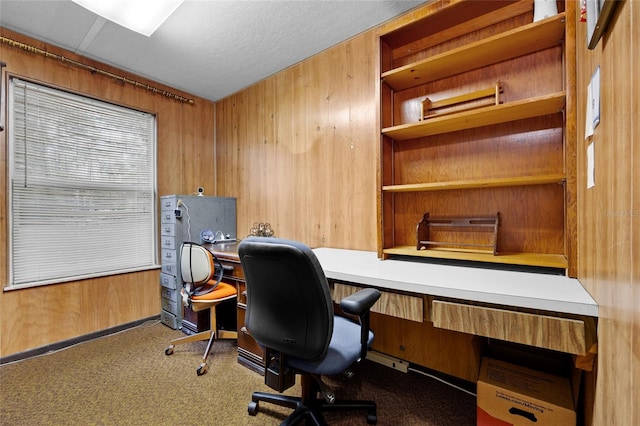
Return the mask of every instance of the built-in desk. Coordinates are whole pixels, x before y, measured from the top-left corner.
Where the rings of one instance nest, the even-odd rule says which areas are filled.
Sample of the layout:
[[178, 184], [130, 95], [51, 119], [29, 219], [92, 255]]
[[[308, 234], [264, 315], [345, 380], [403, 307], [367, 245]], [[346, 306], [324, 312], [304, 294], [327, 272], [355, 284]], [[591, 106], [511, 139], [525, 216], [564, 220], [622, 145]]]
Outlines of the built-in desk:
[[581, 315], [598, 317], [598, 305], [577, 279], [556, 275], [510, 271], [399, 260], [379, 260], [375, 252], [326, 248], [318, 248], [313, 250], [320, 262], [327, 278], [373, 286], [385, 289], [485, 303], [571, 314]]
[[[316, 248], [315, 252], [329, 280], [333, 282], [336, 300], [363, 286], [377, 287], [390, 296], [387, 302], [381, 297], [382, 309], [380, 313], [409, 320], [430, 322], [435, 328], [481, 336], [563, 352], [585, 357], [595, 351], [598, 305], [578, 280], [559, 275], [449, 265], [400, 260], [379, 260], [375, 252], [325, 248]], [[404, 340], [410, 339], [409, 332], [405, 332]], [[383, 332], [383, 338], [388, 338], [389, 333]]]
[[[586, 359], [596, 343], [595, 328], [599, 307], [578, 281], [564, 276], [397, 260], [379, 260], [375, 252], [326, 248], [318, 248], [313, 250], [332, 286], [335, 302], [364, 286], [378, 287], [382, 292], [382, 296], [373, 309], [372, 326], [377, 334], [374, 343], [384, 353], [471, 381], [477, 374], [481, 355], [478, 340], [481, 336], [569, 353]], [[238, 286], [237, 322], [239, 362], [259, 372], [263, 372], [264, 362], [262, 350], [249, 335], [244, 325], [246, 289], [236, 243], [206, 245], [226, 266], [224, 280]], [[587, 369], [588, 361], [577, 366]]]

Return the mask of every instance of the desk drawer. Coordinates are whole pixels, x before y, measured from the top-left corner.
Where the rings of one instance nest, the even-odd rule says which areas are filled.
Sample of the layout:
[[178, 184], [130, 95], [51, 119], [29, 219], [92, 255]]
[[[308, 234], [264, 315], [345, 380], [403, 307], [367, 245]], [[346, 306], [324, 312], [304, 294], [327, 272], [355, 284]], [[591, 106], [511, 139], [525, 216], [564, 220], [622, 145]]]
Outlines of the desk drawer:
[[179, 313], [178, 309], [182, 307], [181, 306], [178, 302], [178, 301], [170, 299], [163, 297], [161, 297], [161, 306], [163, 311], [166, 311], [174, 314], [175, 316]]
[[166, 249], [162, 249], [161, 252], [161, 257], [162, 255], [161, 261], [163, 264], [166, 263], [177, 263], [178, 258], [176, 250]]
[[175, 234], [176, 224], [174, 223], [163, 223], [161, 226], [161, 235], [164, 236], [174, 237], [177, 235]]
[[162, 273], [170, 275], [177, 276], [177, 264], [175, 263], [164, 263], [161, 265], [161, 269]]
[[176, 221], [175, 212], [172, 208], [172, 210], [162, 210], [161, 213], [161, 222], [163, 225], [168, 224], [176, 224]]
[[[162, 287], [161, 290], [161, 297], [168, 300], [173, 302], [178, 303], [182, 301], [181, 292], [176, 289], [172, 289], [164, 287]], [[176, 309], [172, 309], [168, 311], [174, 312], [177, 310]]]
[[172, 289], [177, 289], [178, 287], [178, 283], [177, 278], [173, 275], [168, 274], [164, 273], [160, 273], [160, 285], [165, 288]]
[[[381, 298], [371, 307], [371, 312], [374, 312], [399, 318], [419, 322], [423, 322], [425, 317], [424, 314], [424, 301], [422, 297], [418, 297], [395, 293], [385, 291], [381, 291]], [[335, 283], [332, 294], [334, 302], [339, 304], [340, 300], [356, 292], [362, 288], [358, 287], [339, 283]]]
[[160, 314], [160, 318], [161, 322], [171, 328], [176, 329], [180, 328], [181, 324], [178, 318], [175, 314], [165, 311], [166, 310], [161, 310]]
[[586, 354], [585, 331], [584, 321], [571, 319], [492, 308], [444, 301], [434, 300], [431, 309], [431, 317], [435, 327], [477, 335], [543, 348], [550, 349], [573, 354], [582, 355]]
[[161, 248], [164, 249], [168, 249], [175, 250], [176, 248], [176, 241], [175, 237], [171, 236], [167, 236], [163, 235], [162, 237], [161, 235]]

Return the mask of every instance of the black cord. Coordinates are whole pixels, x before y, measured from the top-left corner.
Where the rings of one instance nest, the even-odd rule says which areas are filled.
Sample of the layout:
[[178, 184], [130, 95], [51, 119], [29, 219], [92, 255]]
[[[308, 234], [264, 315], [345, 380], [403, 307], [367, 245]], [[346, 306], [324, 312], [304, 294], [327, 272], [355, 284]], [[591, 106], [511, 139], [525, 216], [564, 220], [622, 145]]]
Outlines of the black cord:
[[[202, 246], [192, 242], [184, 243], [189, 245], [189, 262], [191, 283], [193, 286], [193, 292], [186, 291], [189, 298], [189, 306], [191, 303], [191, 296], [200, 296], [209, 293], [217, 288], [223, 277], [223, 265], [217, 256]], [[207, 286], [209, 280], [206, 280], [202, 286], [196, 288], [195, 281], [193, 274], [192, 258], [193, 256], [193, 248], [196, 244], [206, 250], [213, 257], [214, 263], [215, 284]], [[216, 262], [219, 267], [216, 269]], [[204, 289], [207, 291], [200, 291]]]

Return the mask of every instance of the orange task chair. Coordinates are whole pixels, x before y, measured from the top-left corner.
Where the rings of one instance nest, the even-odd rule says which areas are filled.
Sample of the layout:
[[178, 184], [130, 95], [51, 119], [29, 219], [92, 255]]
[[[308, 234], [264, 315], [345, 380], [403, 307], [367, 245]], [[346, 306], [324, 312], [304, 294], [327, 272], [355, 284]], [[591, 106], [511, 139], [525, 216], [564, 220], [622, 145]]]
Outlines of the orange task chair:
[[196, 243], [184, 242], [180, 250], [180, 263], [182, 279], [185, 285], [181, 291], [183, 301], [183, 305], [190, 307], [192, 311], [196, 312], [206, 309], [210, 309], [210, 330], [192, 335], [174, 339], [165, 350], [166, 355], [172, 355], [176, 345], [197, 341], [209, 340], [200, 365], [197, 370], [197, 376], [205, 374], [208, 368], [207, 361], [214, 339], [237, 339], [237, 331], [217, 330], [216, 321], [216, 306], [222, 302], [237, 298], [237, 291], [234, 286], [220, 281], [223, 273], [223, 266], [208, 249]]

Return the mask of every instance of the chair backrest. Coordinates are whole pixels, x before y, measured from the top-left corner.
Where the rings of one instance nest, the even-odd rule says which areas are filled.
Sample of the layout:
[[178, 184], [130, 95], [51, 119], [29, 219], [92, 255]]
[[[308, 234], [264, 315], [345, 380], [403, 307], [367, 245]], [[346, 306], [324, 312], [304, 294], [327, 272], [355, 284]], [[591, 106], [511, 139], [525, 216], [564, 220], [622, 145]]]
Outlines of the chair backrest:
[[333, 304], [328, 283], [319, 262], [311, 249], [302, 243], [284, 239], [264, 237], [251, 237], [242, 241], [237, 248], [244, 273], [247, 287], [247, 309], [245, 319], [245, 324], [251, 335], [259, 344], [295, 357], [310, 360], [321, 358], [326, 354], [333, 331]]
[[182, 244], [180, 252], [180, 264], [182, 280], [187, 283], [191, 283], [197, 285], [207, 283], [213, 277], [215, 270], [214, 260], [212, 254], [205, 248], [196, 243], [186, 242]]

